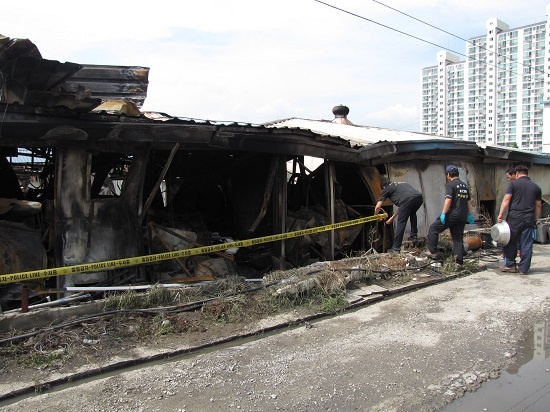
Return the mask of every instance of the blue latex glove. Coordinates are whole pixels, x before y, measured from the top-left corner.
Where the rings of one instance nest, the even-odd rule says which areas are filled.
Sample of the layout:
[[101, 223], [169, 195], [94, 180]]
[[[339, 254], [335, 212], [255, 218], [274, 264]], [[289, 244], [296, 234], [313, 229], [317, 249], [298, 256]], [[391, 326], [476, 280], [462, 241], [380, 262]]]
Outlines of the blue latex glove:
[[468, 213], [467, 220], [469, 224], [474, 224], [475, 222], [473, 215], [470, 213]]
[[442, 224], [445, 224], [446, 214], [444, 213], [443, 212], [440, 216], [440, 220]]

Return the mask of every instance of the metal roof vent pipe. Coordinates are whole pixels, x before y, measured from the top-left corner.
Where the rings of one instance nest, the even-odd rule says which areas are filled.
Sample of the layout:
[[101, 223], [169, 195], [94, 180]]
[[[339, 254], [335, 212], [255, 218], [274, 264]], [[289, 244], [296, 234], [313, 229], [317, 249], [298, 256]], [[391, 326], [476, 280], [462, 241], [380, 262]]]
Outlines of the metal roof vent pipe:
[[354, 124], [347, 119], [347, 115], [349, 114], [349, 108], [346, 106], [342, 105], [338, 105], [333, 108], [332, 111], [335, 117], [335, 119], [331, 122], [336, 123], [348, 125], [352, 125]]

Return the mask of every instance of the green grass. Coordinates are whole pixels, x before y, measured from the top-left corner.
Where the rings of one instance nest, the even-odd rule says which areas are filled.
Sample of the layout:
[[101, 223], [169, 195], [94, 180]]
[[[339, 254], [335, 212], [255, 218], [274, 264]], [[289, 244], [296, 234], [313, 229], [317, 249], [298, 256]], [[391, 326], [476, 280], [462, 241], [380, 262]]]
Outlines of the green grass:
[[61, 350], [55, 350], [57, 351], [39, 352], [32, 352], [25, 356], [20, 359], [20, 362], [23, 366], [38, 369], [43, 369], [48, 368], [52, 366], [62, 364], [66, 361], [67, 357], [65, 351]]
[[335, 294], [337, 295], [332, 295], [324, 297], [320, 302], [320, 306], [323, 312], [335, 314], [341, 311], [347, 307], [348, 303], [343, 294]]

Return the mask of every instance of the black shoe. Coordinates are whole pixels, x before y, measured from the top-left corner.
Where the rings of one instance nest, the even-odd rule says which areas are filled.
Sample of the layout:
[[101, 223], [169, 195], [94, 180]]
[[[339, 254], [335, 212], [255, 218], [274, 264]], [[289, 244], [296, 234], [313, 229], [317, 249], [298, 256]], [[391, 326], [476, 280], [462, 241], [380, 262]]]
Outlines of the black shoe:
[[418, 241], [418, 237], [416, 236], [410, 236], [408, 239], [408, 241], [410, 241], [414, 242]]
[[438, 253], [433, 253], [429, 251], [425, 251], [424, 253], [423, 251], [423, 255], [426, 257], [433, 259], [437, 259], [438, 257]]
[[513, 266], [506, 266], [500, 267], [497, 269], [501, 272], [508, 273], [517, 273], [517, 270], [516, 265], [511, 265]]

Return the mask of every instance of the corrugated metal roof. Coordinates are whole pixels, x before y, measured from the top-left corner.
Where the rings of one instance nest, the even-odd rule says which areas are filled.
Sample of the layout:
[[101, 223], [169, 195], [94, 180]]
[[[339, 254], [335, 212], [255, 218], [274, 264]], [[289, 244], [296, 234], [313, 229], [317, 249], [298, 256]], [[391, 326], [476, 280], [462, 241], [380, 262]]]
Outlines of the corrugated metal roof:
[[337, 136], [347, 140], [353, 145], [364, 146], [387, 141], [393, 142], [410, 141], [424, 141], [428, 140], [439, 141], [458, 141], [455, 139], [447, 138], [428, 134], [411, 132], [377, 127], [351, 125], [333, 122], [303, 119], [297, 118], [292, 118], [268, 124], [265, 126], [283, 128], [281, 127], [299, 128], [330, 136]]
[[[296, 118], [290, 118], [264, 124], [266, 127], [298, 129], [305, 130], [329, 137], [342, 139], [349, 142], [350, 146], [363, 148], [363, 158], [368, 159], [385, 158], [389, 156], [396, 158], [398, 154], [402, 155], [411, 154], [429, 154], [434, 155], [446, 153], [451, 153], [455, 155], [478, 156], [487, 159], [503, 160], [515, 162], [532, 162], [538, 164], [550, 164], [550, 156], [546, 154], [526, 151], [508, 147], [480, 144], [474, 142], [422, 133], [405, 131], [378, 127], [343, 124], [339, 122], [324, 120], [315, 120]], [[381, 145], [396, 145], [393, 149], [381, 147]]]

